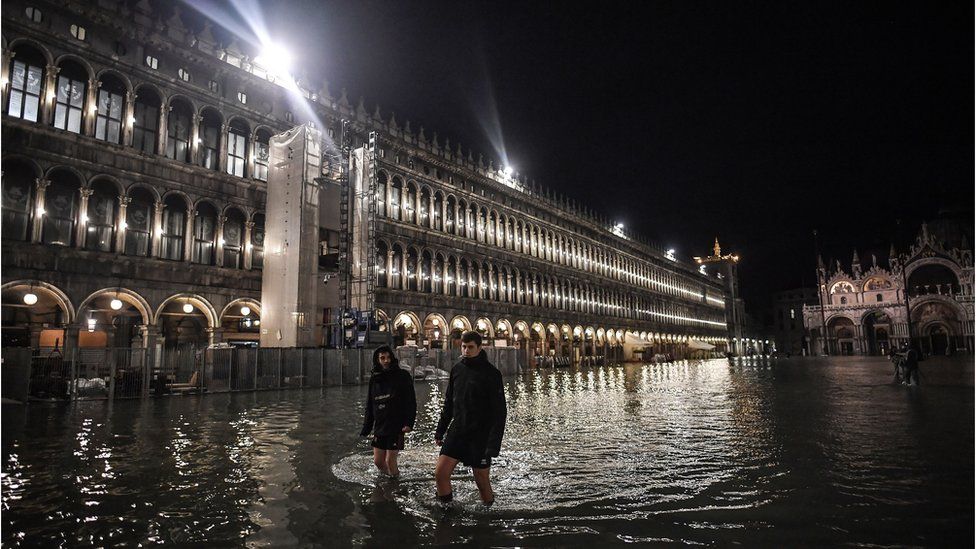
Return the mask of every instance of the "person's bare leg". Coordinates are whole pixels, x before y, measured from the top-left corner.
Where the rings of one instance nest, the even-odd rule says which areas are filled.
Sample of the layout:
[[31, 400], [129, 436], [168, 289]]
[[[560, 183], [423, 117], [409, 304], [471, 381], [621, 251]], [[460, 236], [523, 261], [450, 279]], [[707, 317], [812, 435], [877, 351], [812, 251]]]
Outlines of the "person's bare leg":
[[386, 462], [386, 455], [387, 451], [379, 448], [373, 448], [374, 459], [374, 463], [378, 470], [383, 473], [388, 473]]
[[396, 450], [387, 450], [386, 453], [386, 465], [387, 473], [392, 476], [395, 477], [399, 476], [399, 473], [397, 461], [399, 452]]
[[440, 497], [452, 494], [451, 477], [458, 463], [458, 460], [445, 455], [439, 455], [435, 470], [436, 494]]
[[490, 484], [490, 468], [480, 468], [478, 469], [473, 469], [474, 477], [482, 502], [488, 504], [494, 501], [494, 493]]

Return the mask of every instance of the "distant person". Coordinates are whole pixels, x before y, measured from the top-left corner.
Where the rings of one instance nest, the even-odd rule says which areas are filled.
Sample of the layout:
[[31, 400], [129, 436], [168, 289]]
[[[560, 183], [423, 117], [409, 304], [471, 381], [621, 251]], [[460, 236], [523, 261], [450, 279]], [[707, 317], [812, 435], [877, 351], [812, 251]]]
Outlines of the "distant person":
[[903, 355], [893, 349], [889, 355], [889, 359], [893, 362], [894, 366], [894, 381], [896, 384], [901, 383], [903, 377], [902, 375], [902, 371]]
[[482, 348], [482, 337], [478, 332], [468, 331], [461, 335], [462, 359], [452, 368], [441, 414], [435, 433], [435, 441], [441, 448], [435, 471], [437, 499], [445, 503], [453, 500], [451, 477], [459, 462], [472, 468], [482, 502], [487, 506], [493, 505], [495, 499], [489, 477], [491, 458], [499, 455], [507, 414], [507, 410], [501, 373], [488, 360], [485, 352]]
[[919, 374], [918, 370], [919, 354], [918, 350], [912, 345], [907, 345], [904, 354], [903, 363], [904, 379], [903, 383], [907, 385], [919, 385]]
[[398, 454], [404, 447], [404, 435], [413, 429], [416, 416], [416, 400], [413, 380], [409, 372], [400, 368], [398, 360], [389, 346], [382, 346], [373, 353], [373, 372], [370, 380], [363, 427], [360, 436], [368, 436], [372, 430], [374, 435], [372, 441], [374, 463], [378, 470], [393, 477], [399, 477], [397, 460]]

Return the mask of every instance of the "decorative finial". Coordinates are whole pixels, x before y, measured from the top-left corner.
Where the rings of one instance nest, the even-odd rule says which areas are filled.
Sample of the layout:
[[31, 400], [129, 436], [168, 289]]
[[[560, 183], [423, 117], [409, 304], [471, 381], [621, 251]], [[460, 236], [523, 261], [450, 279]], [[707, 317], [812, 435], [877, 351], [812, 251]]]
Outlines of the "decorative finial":
[[716, 235], [713, 249], [715, 258], [716, 257], [721, 257], [721, 249], [718, 238]]

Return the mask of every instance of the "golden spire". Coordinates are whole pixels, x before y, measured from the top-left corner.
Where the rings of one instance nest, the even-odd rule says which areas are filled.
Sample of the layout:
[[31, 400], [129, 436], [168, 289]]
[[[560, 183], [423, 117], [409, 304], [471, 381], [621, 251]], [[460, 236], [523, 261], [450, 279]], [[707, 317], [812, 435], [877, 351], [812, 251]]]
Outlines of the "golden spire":
[[721, 249], [718, 238], [716, 236], [715, 240], [714, 249], [713, 247], [715, 257], [721, 257]]

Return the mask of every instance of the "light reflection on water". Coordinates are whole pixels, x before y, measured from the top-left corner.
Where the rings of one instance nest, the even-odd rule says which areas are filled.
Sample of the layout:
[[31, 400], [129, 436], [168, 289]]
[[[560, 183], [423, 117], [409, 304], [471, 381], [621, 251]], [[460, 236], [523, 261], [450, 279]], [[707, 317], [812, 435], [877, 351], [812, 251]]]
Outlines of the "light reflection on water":
[[456, 503], [444, 509], [433, 503], [432, 467], [438, 451], [432, 440], [446, 382], [418, 383], [418, 424], [401, 456], [399, 481], [380, 478], [373, 472], [369, 448], [358, 436], [366, 387], [159, 399], [147, 402], [79, 403], [69, 406], [40, 405], [3, 407], [3, 544], [13, 547], [221, 542], [225, 545], [276, 547], [316, 545], [464, 543], [565, 545], [619, 543], [715, 545], [768, 543], [776, 545], [871, 544], [934, 545], [954, 538], [970, 540], [973, 511], [973, 371], [971, 363], [924, 363], [927, 384], [912, 390], [890, 384], [889, 363], [869, 360], [697, 362], [642, 366], [636, 365], [535, 372], [507, 380], [509, 416], [502, 453], [491, 470], [498, 502], [489, 512], [480, 507], [470, 470], [461, 468], [455, 481]]

